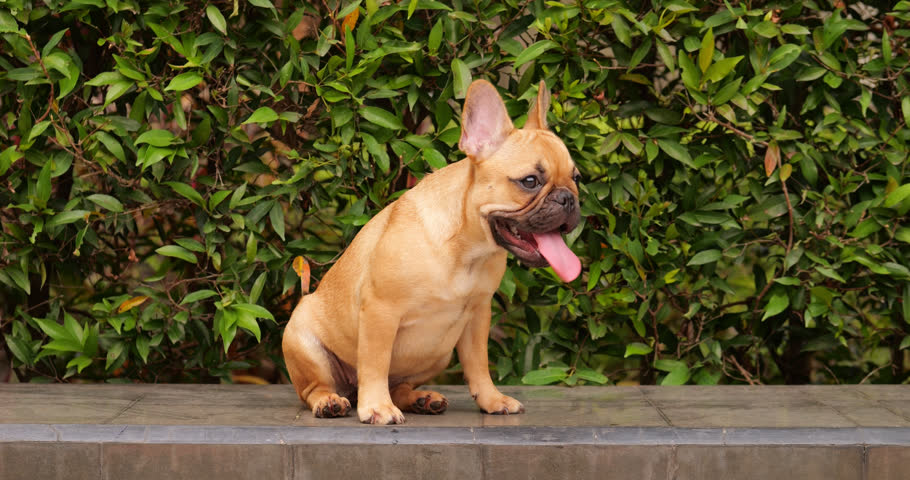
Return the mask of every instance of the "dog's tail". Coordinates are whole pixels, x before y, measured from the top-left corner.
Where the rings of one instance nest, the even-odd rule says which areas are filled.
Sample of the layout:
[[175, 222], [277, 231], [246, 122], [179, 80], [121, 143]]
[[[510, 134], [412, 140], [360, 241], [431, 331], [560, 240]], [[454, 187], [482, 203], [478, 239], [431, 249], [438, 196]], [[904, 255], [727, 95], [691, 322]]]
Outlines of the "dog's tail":
[[296, 256], [292, 263], [292, 267], [301, 279], [301, 295], [305, 295], [309, 293], [310, 279], [310, 267], [307, 261], [301, 256]]

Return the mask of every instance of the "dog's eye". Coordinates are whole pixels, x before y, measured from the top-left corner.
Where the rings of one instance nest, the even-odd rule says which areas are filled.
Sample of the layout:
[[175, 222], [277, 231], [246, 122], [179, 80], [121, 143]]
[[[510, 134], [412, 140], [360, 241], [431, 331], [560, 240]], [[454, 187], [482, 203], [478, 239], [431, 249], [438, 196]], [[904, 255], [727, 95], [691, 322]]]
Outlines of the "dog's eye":
[[579, 186], [581, 180], [581, 176], [580, 173], [576, 173], [573, 178], [574, 181], [577, 187]]
[[537, 176], [530, 175], [520, 180], [523, 187], [530, 190], [534, 189], [540, 185], [540, 182]]

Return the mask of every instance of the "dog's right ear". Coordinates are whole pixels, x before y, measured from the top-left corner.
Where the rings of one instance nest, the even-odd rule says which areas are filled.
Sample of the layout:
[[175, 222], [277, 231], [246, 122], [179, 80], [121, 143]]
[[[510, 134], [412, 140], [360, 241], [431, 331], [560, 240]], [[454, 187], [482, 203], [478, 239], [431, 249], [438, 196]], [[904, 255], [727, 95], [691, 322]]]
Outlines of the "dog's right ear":
[[462, 115], [462, 132], [458, 147], [469, 156], [479, 159], [485, 158], [499, 148], [514, 128], [501, 98], [493, 85], [484, 80], [477, 80], [472, 83], [468, 89]]

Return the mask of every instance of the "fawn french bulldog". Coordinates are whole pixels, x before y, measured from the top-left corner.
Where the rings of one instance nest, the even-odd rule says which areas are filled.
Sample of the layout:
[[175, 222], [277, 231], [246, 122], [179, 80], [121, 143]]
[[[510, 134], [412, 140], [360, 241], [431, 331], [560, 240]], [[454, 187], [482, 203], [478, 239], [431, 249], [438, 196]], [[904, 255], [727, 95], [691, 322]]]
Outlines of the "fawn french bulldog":
[[303, 297], [293, 312], [283, 338], [283, 351], [290, 378], [299, 396], [318, 417], [346, 416], [354, 401], [360, 421], [375, 424], [403, 423], [403, 411], [425, 414], [440, 414], [449, 406], [446, 398], [437, 392], [414, 390], [444, 370], [456, 348], [472, 396], [483, 411], [495, 414], [523, 413], [522, 403], [499, 392], [489, 374], [487, 346], [491, 317], [491, 301], [505, 271], [507, 252], [511, 252], [526, 265], [536, 267], [550, 266], [565, 282], [575, 279], [582, 269], [578, 257], [567, 247], [561, 235], [574, 229], [580, 221], [577, 183], [579, 174], [564, 143], [546, 127], [550, 95], [543, 81], [524, 127], [516, 130], [494, 85], [478, 79], [469, 87], [462, 114], [462, 134], [458, 146], [468, 157], [426, 176], [414, 187], [370, 219], [312, 293]]

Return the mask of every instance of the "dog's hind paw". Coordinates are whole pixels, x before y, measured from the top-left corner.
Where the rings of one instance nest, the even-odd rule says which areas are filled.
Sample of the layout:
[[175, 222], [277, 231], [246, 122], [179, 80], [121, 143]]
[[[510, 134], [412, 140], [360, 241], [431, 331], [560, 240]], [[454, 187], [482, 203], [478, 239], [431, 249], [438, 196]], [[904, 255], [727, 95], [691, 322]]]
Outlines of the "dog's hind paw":
[[413, 394], [420, 394], [409, 407], [409, 411], [419, 414], [435, 415], [444, 413], [448, 406], [448, 399], [439, 393], [431, 391], [414, 391]]

